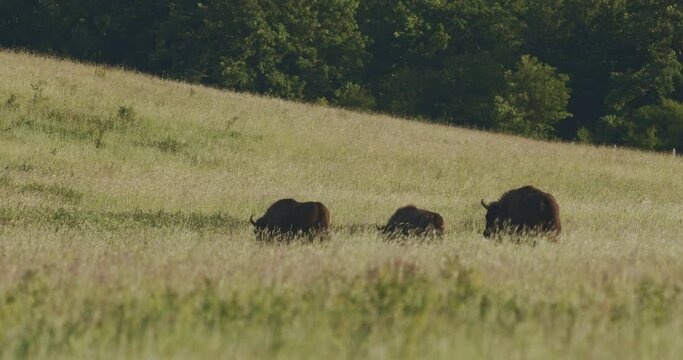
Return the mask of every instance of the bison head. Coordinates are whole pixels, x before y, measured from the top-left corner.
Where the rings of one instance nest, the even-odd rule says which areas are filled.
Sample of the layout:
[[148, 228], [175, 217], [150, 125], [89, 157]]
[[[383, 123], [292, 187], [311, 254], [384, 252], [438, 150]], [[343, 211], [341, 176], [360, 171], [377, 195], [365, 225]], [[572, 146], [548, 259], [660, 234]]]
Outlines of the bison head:
[[265, 217], [261, 217], [255, 221], [253, 219], [253, 214], [249, 219], [249, 221], [254, 228], [253, 230], [257, 240], [263, 240], [265, 235], [268, 231], [267, 221], [266, 221]]
[[500, 225], [501, 207], [498, 201], [486, 204], [482, 198], [481, 203], [482, 205], [487, 211], [485, 218], [486, 218], [486, 226], [483, 235], [488, 238], [495, 233]]
[[253, 220], [253, 216], [255, 215], [251, 215], [249, 219], [249, 221], [254, 227], [254, 231], [257, 232], [258, 232], [264, 229], [265, 227], [265, 222], [263, 218], [260, 218], [255, 221]]

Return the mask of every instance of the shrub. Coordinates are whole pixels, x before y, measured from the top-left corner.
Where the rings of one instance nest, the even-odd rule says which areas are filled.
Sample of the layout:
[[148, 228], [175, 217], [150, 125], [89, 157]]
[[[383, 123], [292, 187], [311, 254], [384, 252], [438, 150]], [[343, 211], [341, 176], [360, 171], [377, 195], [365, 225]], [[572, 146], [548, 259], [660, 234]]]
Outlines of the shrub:
[[375, 100], [370, 92], [365, 88], [360, 85], [349, 82], [335, 92], [335, 104], [344, 107], [366, 109], [373, 109], [375, 106]]
[[672, 100], [664, 100], [661, 105], [656, 105], [644, 106], [635, 111], [631, 119], [634, 125], [637, 130], [634, 134], [633, 144], [644, 149], [658, 150], [669, 150], [683, 147], [683, 104]]
[[499, 129], [522, 135], [544, 139], [553, 138], [555, 125], [560, 121], [572, 115], [566, 111], [569, 98], [570, 89], [566, 86], [570, 78], [566, 75], [557, 73], [555, 68], [540, 62], [534, 57], [523, 55], [515, 71], [507, 71], [505, 77], [507, 84], [507, 88], [502, 95], [494, 97], [493, 121]]
[[597, 140], [607, 143], [612, 143], [640, 148], [650, 150], [665, 151], [683, 147], [683, 104], [665, 98], [660, 105], [649, 105], [641, 107], [628, 116], [608, 115], [600, 119], [598, 126], [598, 133]]

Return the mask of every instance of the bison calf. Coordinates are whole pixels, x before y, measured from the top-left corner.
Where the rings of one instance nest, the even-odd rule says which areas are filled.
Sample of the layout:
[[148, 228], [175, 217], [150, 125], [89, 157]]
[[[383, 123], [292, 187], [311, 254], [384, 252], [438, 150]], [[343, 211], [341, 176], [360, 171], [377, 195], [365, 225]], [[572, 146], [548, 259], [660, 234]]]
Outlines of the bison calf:
[[561, 230], [559, 210], [558, 204], [553, 196], [532, 186], [526, 186], [506, 192], [498, 201], [487, 204], [482, 199], [481, 203], [487, 211], [486, 216], [486, 227], [483, 235], [487, 237], [505, 230], [514, 233], [523, 233], [528, 232], [543, 233], [554, 232], [556, 236]]
[[397, 210], [390, 218], [384, 227], [377, 227], [380, 232], [390, 237], [401, 236], [427, 236], [431, 235], [442, 236], [444, 231], [444, 221], [441, 215], [437, 213], [422, 209], [417, 208], [412, 205], [408, 205]]
[[249, 220], [253, 226], [258, 239], [263, 239], [264, 236], [290, 238], [300, 234], [307, 235], [311, 237], [325, 233], [329, 227], [330, 217], [328, 209], [321, 202], [299, 202], [293, 199], [281, 199], [271, 205], [263, 216], [254, 221], [252, 215]]

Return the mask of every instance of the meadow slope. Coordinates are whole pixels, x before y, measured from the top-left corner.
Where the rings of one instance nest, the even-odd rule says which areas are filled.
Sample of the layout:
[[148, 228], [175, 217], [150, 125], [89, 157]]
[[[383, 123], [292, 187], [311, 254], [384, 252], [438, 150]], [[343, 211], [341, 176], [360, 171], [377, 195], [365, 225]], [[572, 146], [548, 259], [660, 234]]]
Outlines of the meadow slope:
[[[619, 149], [544, 142], [216, 90], [108, 68], [0, 51], [0, 358], [107, 358], [446, 358], [546, 359], [551, 358], [680, 358], [683, 354], [683, 261], [683, 160], [678, 157]], [[554, 194], [560, 205], [564, 232], [555, 244], [541, 239], [536, 245], [487, 241], [482, 236], [484, 210], [478, 201], [495, 199], [506, 190], [530, 183]], [[321, 201], [330, 208], [333, 233], [328, 242], [320, 244], [263, 245], [255, 242], [247, 219], [281, 197]], [[443, 214], [447, 226], [443, 241], [388, 243], [378, 237], [372, 226], [384, 222], [397, 207], [411, 203]]]

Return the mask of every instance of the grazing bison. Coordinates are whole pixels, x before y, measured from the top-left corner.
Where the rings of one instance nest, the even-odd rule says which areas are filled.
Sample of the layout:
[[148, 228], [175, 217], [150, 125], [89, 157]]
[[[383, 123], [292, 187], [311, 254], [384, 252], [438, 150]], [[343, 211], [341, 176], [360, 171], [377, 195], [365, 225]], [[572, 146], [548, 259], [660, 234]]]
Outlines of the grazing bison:
[[408, 205], [397, 210], [390, 218], [384, 227], [377, 227], [379, 231], [390, 237], [401, 236], [426, 236], [433, 235], [442, 236], [444, 229], [444, 221], [441, 215], [437, 213], [418, 208], [412, 205]]
[[299, 202], [293, 199], [281, 199], [271, 205], [263, 216], [254, 221], [252, 215], [249, 220], [253, 226], [259, 240], [264, 236], [273, 236], [292, 237], [299, 234], [309, 235], [311, 237], [326, 232], [329, 226], [330, 218], [328, 209], [321, 202]]
[[555, 232], [555, 236], [560, 233], [561, 227], [558, 204], [553, 196], [532, 186], [526, 186], [506, 192], [498, 201], [486, 204], [482, 198], [481, 205], [487, 209], [486, 220], [486, 228], [483, 234], [486, 238], [505, 230], [514, 233], [522, 233], [529, 232], [542, 233]]

